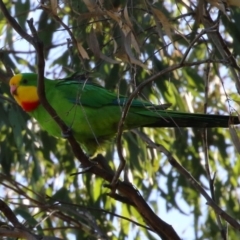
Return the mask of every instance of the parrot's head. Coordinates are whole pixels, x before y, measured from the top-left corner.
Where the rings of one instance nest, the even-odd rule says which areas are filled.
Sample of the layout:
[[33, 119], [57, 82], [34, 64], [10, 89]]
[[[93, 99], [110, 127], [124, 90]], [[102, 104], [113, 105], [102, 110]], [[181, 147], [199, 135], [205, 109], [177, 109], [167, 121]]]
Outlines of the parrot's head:
[[16, 101], [25, 111], [30, 112], [36, 109], [40, 103], [40, 101], [37, 92], [37, 74], [31, 73], [22, 73], [24, 74], [19, 74], [15, 75], [11, 78], [9, 83], [10, 87], [10, 91]]

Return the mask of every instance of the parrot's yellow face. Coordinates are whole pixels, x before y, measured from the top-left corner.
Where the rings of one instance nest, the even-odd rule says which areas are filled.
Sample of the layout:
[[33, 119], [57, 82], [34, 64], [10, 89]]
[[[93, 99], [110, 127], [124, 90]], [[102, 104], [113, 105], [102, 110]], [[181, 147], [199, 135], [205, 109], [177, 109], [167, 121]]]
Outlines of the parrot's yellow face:
[[33, 79], [31, 75], [27, 76], [29, 75], [24, 74], [24, 76], [21, 74], [17, 74], [11, 78], [9, 83], [10, 87], [10, 91], [12, 95], [16, 101], [23, 109], [24, 110], [28, 112], [32, 111], [36, 109], [40, 103], [39, 98], [37, 92], [37, 88], [36, 83], [37, 85], [37, 79]]

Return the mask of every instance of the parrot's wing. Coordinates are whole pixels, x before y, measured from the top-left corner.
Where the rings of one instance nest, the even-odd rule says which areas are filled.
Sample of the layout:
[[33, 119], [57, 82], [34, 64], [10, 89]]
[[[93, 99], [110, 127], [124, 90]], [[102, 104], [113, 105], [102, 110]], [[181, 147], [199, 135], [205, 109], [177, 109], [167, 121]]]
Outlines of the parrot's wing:
[[[121, 95], [118, 95], [94, 83], [90, 83], [85, 81], [67, 80], [60, 80], [55, 86], [64, 93], [65, 98], [71, 103], [94, 108], [99, 108], [105, 106], [124, 106], [129, 99]], [[165, 104], [157, 106], [145, 101], [134, 99], [131, 104], [132, 107], [143, 107], [147, 108], [152, 107], [156, 107], [159, 109], [164, 109], [168, 108], [171, 104]]]

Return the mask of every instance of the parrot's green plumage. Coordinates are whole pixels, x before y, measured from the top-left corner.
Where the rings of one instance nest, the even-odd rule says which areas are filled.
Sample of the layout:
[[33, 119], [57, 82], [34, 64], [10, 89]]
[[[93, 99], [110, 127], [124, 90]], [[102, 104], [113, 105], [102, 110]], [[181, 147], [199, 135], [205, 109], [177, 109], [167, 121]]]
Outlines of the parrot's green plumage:
[[[71, 129], [76, 139], [84, 148], [89, 155], [94, 154], [99, 147], [104, 142], [114, 137], [117, 132], [119, 122], [124, 104], [128, 100], [124, 96], [120, 96], [107, 90], [103, 87], [76, 79], [68, 79], [54, 80], [44, 79], [46, 96], [49, 102], [63, 120]], [[151, 127], [227, 127], [231, 124], [239, 124], [238, 117], [214, 115], [195, 114], [178, 112], [168, 110], [164, 110], [162, 106], [154, 105], [148, 102], [140, 100], [133, 100], [124, 124], [124, 129], [126, 130], [144, 126]], [[41, 127], [53, 136], [61, 137], [61, 131], [58, 125], [46, 111], [40, 103], [37, 94], [37, 74], [31, 73], [22, 73], [14, 76], [10, 81], [11, 92], [15, 99], [21, 107], [37, 120]]]

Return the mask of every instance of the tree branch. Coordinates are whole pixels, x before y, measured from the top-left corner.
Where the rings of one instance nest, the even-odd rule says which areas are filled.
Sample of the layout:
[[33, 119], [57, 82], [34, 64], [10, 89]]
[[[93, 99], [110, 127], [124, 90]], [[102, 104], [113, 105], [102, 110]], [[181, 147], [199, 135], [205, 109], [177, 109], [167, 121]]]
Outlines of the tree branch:
[[[11, 26], [26, 40], [33, 45], [37, 52], [38, 60], [38, 94], [41, 102], [43, 106], [56, 122], [60, 127], [63, 133], [69, 133], [69, 129], [63, 121], [59, 117], [56, 112], [51, 106], [48, 102], [45, 95], [44, 82], [44, 65], [43, 45], [39, 39], [31, 19], [28, 23], [33, 35], [33, 37], [23, 31], [14, 18], [11, 17], [2, 1], [0, 0], [0, 8]], [[117, 188], [123, 195], [128, 196], [135, 205], [138, 212], [142, 215], [145, 220], [152, 228], [155, 232], [161, 236], [163, 240], [179, 240], [180, 238], [171, 226], [158, 217], [152, 210], [145, 201], [137, 190], [131, 185], [129, 183], [119, 182]], [[92, 165], [87, 157], [83, 152], [79, 145], [73, 136], [70, 134], [67, 139], [72, 148], [72, 150], [75, 156], [81, 163], [85, 167], [92, 166], [88, 171], [97, 175], [110, 182], [112, 182], [113, 176], [112, 174], [101, 169], [97, 166]]]

